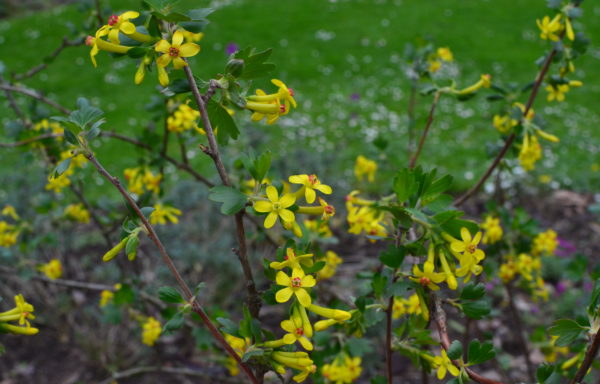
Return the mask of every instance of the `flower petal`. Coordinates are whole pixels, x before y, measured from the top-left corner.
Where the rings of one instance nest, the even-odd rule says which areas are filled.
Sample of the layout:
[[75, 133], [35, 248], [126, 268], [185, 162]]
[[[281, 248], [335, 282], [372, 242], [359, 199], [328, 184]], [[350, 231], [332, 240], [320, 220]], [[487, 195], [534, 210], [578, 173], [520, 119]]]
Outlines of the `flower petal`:
[[469, 231], [466, 227], [462, 227], [461, 230], [461, 237], [464, 242], [470, 243], [472, 239], [471, 235]]
[[459, 241], [457, 241], [451, 243], [451, 249], [456, 252], [464, 252], [466, 248], [464, 243]]
[[313, 346], [309, 339], [303, 336], [304, 337], [300, 337], [298, 340], [304, 349], [309, 351], [313, 350]]
[[307, 288], [309, 288], [315, 286], [316, 282], [316, 281], [312, 275], [307, 275], [302, 279], [301, 283], [302, 287]]
[[291, 280], [290, 278], [285, 272], [281, 271], [277, 273], [276, 278], [276, 283], [279, 285], [286, 286], [290, 286], [291, 282]]
[[109, 40], [114, 43], [118, 44], [120, 43], [119, 38], [119, 30], [115, 28], [114, 28], [110, 30], [108, 34]]
[[282, 329], [288, 332], [293, 334], [296, 330], [297, 327], [295, 325], [292, 320], [285, 320], [280, 323]]
[[128, 22], [124, 22], [121, 24], [119, 29], [125, 34], [132, 34], [136, 32], [136, 28], [134, 24], [130, 22], [126, 21]]
[[192, 43], [187, 43], [182, 45], [179, 49], [179, 56], [184, 57], [189, 57], [194, 56], [199, 53], [201, 49], [199, 45]]
[[181, 31], [177, 31], [173, 34], [172, 41], [172, 45], [177, 48], [179, 48], [181, 45], [184, 39], [184, 36], [182, 32]]
[[332, 188], [329, 186], [324, 184], [320, 184], [320, 185], [315, 186], [315, 190], [316, 189], [325, 194], [331, 194], [332, 192]]
[[122, 20], [126, 20], [135, 19], [140, 16], [139, 12], [133, 11], [127, 11], [118, 16]]
[[268, 229], [274, 226], [278, 216], [276, 212], [270, 212], [265, 219], [264, 224], [265, 228]]
[[284, 303], [288, 301], [292, 295], [294, 293], [292, 289], [288, 287], [282, 289], [277, 292], [275, 297], [277, 302], [280, 303]]
[[481, 239], [482, 235], [481, 231], [477, 232], [472, 241], [472, 244], [476, 246], [478, 245]]
[[164, 53], [168, 53], [169, 50], [171, 46], [169, 42], [163, 39], [158, 42], [155, 47], [155, 51]]
[[306, 201], [310, 204], [311, 204], [315, 201], [316, 197], [316, 193], [313, 188], [309, 187], [308, 186], [305, 190], [305, 195]]
[[180, 69], [186, 66], [188, 64], [180, 57], [175, 57], [173, 60], [174, 68], [176, 69]]
[[308, 180], [308, 176], [306, 175], [291, 175], [288, 180], [289, 180], [290, 183], [297, 184], [305, 184]]
[[267, 201], [256, 201], [253, 206], [256, 211], [259, 212], [263, 213], [266, 212], [270, 212], [273, 210], [272, 205], [272, 203]]
[[279, 201], [279, 195], [276, 188], [273, 186], [268, 186], [266, 189], [266, 194], [268, 198], [271, 202], [275, 202]]
[[303, 279], [305, 276], [305, 274], [302, 268], [297, 267], [292, 269], [292, 278], [298, 278]]
[[276, 79], [272, 79], [271, 81], [272, 83], [273, 84], [278, 87], [282, 87], [287, 89], [286, 85], [280, 80]]
[[298, 289], [294, 292], [296, 296], [296, 297], [302, 306], [306, 307], [310, 306], [312, 301], [310, 295], [303, 289]]
[[283, 208], [287, 208], [291, 206], [295, 203], [296, 199], [296, 198], [293, 194], [289, 193], [282, 196], [279, 202]]
[[290, 333], [283, 335], [283, 340], [285, 344], [293, 344], [295, 343], [297, 339], [294, 334]]
[[295, 221], [295, 216], [293, 212], [289, 210], [285, 209], [283, 209], [279, 211], [279, 216], [286, 222], [287, 222], [291, 223]]
[[171, 56], [167, 54], [162, 54], [156, 61], [158, 66], [165, 68], [171, 61]]

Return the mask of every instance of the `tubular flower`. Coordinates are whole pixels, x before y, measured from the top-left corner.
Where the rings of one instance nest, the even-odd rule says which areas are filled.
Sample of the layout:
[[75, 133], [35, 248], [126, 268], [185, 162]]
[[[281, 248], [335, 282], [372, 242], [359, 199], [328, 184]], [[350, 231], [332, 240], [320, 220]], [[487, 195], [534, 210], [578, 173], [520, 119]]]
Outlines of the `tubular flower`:
[[157, 224], [166, 225], [168, 221], [176, 225], [179, 221], [178, 216], [182, 215], [182, 211], [176, 208], [169, 206], [165, 206], [161, 204], [156, 204], [150, 216], [150, 224]]
[[48, 278], [52, 280], [60, 278], [62, 275], [62, 266], [61, 262], [57, 259], [52, 259], [51, 261], [38, 267], [39, 271], [45, 274]]
[[310, 341], [306, 336], [302, 323], [298, 324], [291, 320], [285, 320], [281, 322], [281, 328], [289, 333], [284, 335], [283, 339], [286, 344], [294, 344], [297, 340], [301, 344], [304, 349], [309, 350], [313, 350], [313, 345]]
[[523, 141], [519, 155], [519, 161], [522, 168], [526, 171], [530, 171], [535, 168], [535, 164], [542, 156], [542, 149], [536, 136], [525, 133]]
[[268, 213], [267, 217], [265, 218], [264, 225], [267, 229], [272, 228], [279, 216], [283, 222], [295, 222], [295, 217], [293, 212], [287, 208], [291, 207], [295, 202], [295, 196], [292, 194], [285, 194], [280, 198], [276, 188], [273, 186], [268, 186], [266, 189], [266, 194], [269, 201], [256, 201], [254, 204], [254, 208], [257, 212]]
[[460, 372], [458, 368], [454, 365], [447, 355], [446, 350], [441, 350], [441, 356], [435, 356], [433, 363], [437, 368], [437, 377], [439, 380], [443, 380], [448, 372], [453, 376], [458, 376]]
[[329, 186], [321, 183], [317, 176], [313, 174], [309, 175], [304, 174], [300, 175], [293, 175], [289, 177], [289, 182], [293, 184], [299, 184], [303, 186], [296, 192], [296, 198], [304, 196], [307, 202], [311, 204], [315, 201], [316, 197], [316, 191], [320, 191], [320, 192], [328, 195], [332, 193], [332, 188]]
[[111, 42], [116, 44], [120, 44], [119, 36], [119, 32], [122, 32], [124, 34], [133, 38], [133, 37], [136, 32], [136, 27], [133, 23], [128, 20], [135, 19], [139, 17], [139, 13], [134, 11], [128, 11], [118, 15], [112, 14], [108, 19], [108, 26], [105, 26], [108, 31], [108, 37]]
[[311, 298], [306, 289], [312, 287], [317, 283], [312, 275], [306, 275], [302, 269], [298, 268], [292, 270], [292, 277], [288, 276], [285, 272], [281, 271], [276, 274], [276, 284], [286, 287], [279, 290], [276, 294], [276, 301], [280, 303], [286, 303], [294, 294], [302, 306], [307, 307], [311, 305]]
[[485, 231], [483, 238], [483, 244], [493, 244], [497, 242], [502, 239], [503, 233], [502, 227], [500, 225], [500, 219], [492, 217], [493, 216], [488, 216], [485, 220], [481, 225], [481, 228]]
[[535, 255], [545, 254], [552, 255], [554, 254], [554, 252], [558, 245], [557, 233], [554, 230], [550, 229], [546, 231], [539, 234], [535, 237], [533, 241], [532, 252]]
[[504, 115], [502, 116], [498, 115], [494, 115], [493, 120], [493, 125], [500, 133], [505, 134], [509, 132], [512, 128], [518, 124], [518, 121], [512, 118], [508, 115]]
[[295, 382], [300, 383], [304, 381], [311, 373], [315, 373], [317, 369], [316, 365], [312, 364], [311, 366], [307, 367], [298, 374], [292, 377], [292, 378]]
[[271, 353], [271, 358], [278, 363], [293, 369], [303, 371], [313, 365], [313, 361], [311, 360], [306, 352], [293, 352], [275, 351]]
[[561, 15], [559, 14], [552, 19], [551, 20], [549, 16], [545, 16], [541, 21], [536, 19], [536, 23], [540, 31], [540, 38], [544, 40], [549, 40], [557, 42], [560, 38], [559, 34], [562, 30], [562, 26], [560, 21]]
[[286, 114], [286, 109], [285, 105], [281, 105], [277, 99], [262, 102], [252, 101], [250, 97], [264, 97], [268, 96], [265, 92], [257, 88], [255, 96], [251, 96], [246, 99], [245, 108], [253, 112], [251, 120], [256, 122], [266, 118], [267, 124], [272, 124], [276, 122], [280, 115]]
[[362, 181], [364, 176], [366, 175], [369, 182], [374, 182], [375, 177], [375, 173], [377, 169], [377, 164], [376, 162], [365, 157], [360, 154], [356, 159], [354, 169], [354, 174], [358, 181]]
[[200, 46], [194, 43], [186, 43], [182, 44], [184, 39], [184, 34], [180, 31], [176, 31], [172, 37], [172, 42], [170, 43], [164, 39], [158, 42], [155, 48], [156, 51], [163, 54], [157, 59], [157, 66], [165, 68], [172, 60], [175, 69], [181, 69], [187, 65], [183, 58], [191, 57], [194, 56], [200, 52]]
[[413, 273], [414, 277], [410, 277], [410, 279], [418, 283], [424, 287], [426, 287], [432, 290], [439, 290], [439, 287], [435, 284], [438, 284], [444, 281], [447, 276], [443, 273], [438, 273], [434, 272], [434, 262], [425, 262], [423, 266], [423, 271], [415, 264], [413, 267]]
[[308, 265], [312, 265], [312, 260], [313, 254], [308, 254], [296, 255], [295, 251], [291, 248], [286, 248], [286, 254], [283, 262], [279, 262], [275, 261], [270, 263], [270, 267], [279, 270], [288, 267], [292, 269], [296, 269], [301, 268], [300, 264]]
[[307, 305], [306, 309], [320, 316], [335, 320], [339, 322], [348, 320], [353, 316], [350, 312], [342, 310], [323, 307], [312, 304], [308, 306]]
[[344, 354], [342, 355], [338, 355], [331, 364], [325, 364], [321, 369], [322, 376], [326, 378], [329, 383], [352, 383], [359, 377], [362, 372], [362, 368], [361, 365], [362, 361], [360, 357], [355, 357], [353, 358]]
[[462, 240], [453, 239], [450, 244], [451, 250], [460, 253], [467, 254], [474, 258], [477, 262], [483, 259], [485, 255], [483, 251], [477, 248], [482, 236], [481, 232], [477, 232], [476, 237], [472, 237], [469, 231], [466, 227], [462, 227], [460, 232]]
[[472, 85], [456, 92], [459, 95], [465, 95], [473, 93], [477, 91], [482, 88], [490, 88], [491, 86], [491, 75], [487, 74], [482, 74], [479, 81]]
[[194, 43], [198, 42], [204, 37], [204, 33], [200, 32], [201, 33], [194, 33], [186, 30], [182, 28], [178, 29], [182, 32], [186, 43]]
[[68, 218], [81, 223], [89, 223], [90, 219], [90, 214], [83, 204], [71, 204], [64, 208], [64, 216], [68, 217]]
[[[251, 340], [248, 338], [243, 339], [229, 334], [224, 334], [225, 339], [239, 357], [243, 356], [247, 349], [251, 344]], [[237, 361], [232, 357], [228, 355], [225, 365], [229, 371], [230, 375], [235, 376], [239, 375], [239, 367]]]
[[100, 28], [96, 33], [94, 37], [92, 36], [88, 36], [85, 41], [86, 45], [91, 47], [90, 56], [92, 62], [95, 68], [97, 64], [95, 57], [99, 52], [101, 50], [114, 53], [124, 54], [134, 47], [115, 44], [107, 41], [101, 38], [105, 36], [110, 32], [107, 28]]
[[253, 95], [247, 97], [247, 100], [251, 102], [266, 103], [270, 103], [276, 100], [276, 105], [280, 106], [283, 102], [283, 107], [280, 115], [286, 115], [289, 111], [291, 106], [297, 109], [297, 104], [294, 98], [294, 93], [292, 89], [287, 87], [283, 82], [277, 79], [272, 79], [271, 82], [279, 88], [277, 92], [273, 94], [264, 94], [264, 92]]
[[[39, 330], [37, 328], [33, 328], [29, 322], [29, 319], [33, 320], [35, 317], [32, 312], [34, 311], [34, 306], [26, 302], [22, 294], [19, 294], [14, 297], [15, 303], [15, 308], [5, 312], [0, 312], [0, 333], [5, 332], [17, 334], [30, 335], [37, 334]], [[11, 321], [17, 321], [18, 326], [7, 323]]]
[[142, 325], [143, 332], [142, 333], [142, 342], [149, 346], [153, 346], [160, 335], [162, 330], [161, 323], [153, 317], [146, 317], [146, 319]]

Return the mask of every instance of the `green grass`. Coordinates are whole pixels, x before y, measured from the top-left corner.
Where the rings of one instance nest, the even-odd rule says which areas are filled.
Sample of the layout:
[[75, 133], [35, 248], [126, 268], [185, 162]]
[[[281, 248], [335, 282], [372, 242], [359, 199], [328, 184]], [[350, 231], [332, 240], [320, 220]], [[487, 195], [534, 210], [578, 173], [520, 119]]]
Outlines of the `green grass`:
[[[408, 82], [404, 75], [402, 56], [405, 44], [423, 36], [430, 37], [440, 46], [449, 46], [453, 50], [459, 71], [459, 82], [466, 85], [476, 80], [481, 73], [491, 73], [499, 83], [532, 81], [536, 73], [535, 60], [542, 55], [548, 44], [539, 40], [535, 20], [546, 14], [545, 1], [515, 0], [473, 1], [340, 0], [336, 1], [312, 0], [238, 0], [220, 8], [211, 16], [200, 54], [193, 62], [194, 72], [206, 80], [223, 69], [226, 59], [225, 46], [229, 43], [275, 49], [272, 60], [278, 65], [273, 77], [282, 79], [296, 91], [299, 108], [275, 125], [250, 124], [246, 115], [239, 117], [243, 137], [226, 158], [231, 159], [249, 143], [274, 152], [275, 169], [282, 174], [318, 171], [323, 179], [335, 185], [347, 188], [354, 159], [359, 153], [378, 159], [382, 168], [381, 178], [388, 177], [398, 167], [406, 164], [406, 116]], [[546, 103], [543, 91], [534, 106], [549, 122], [548, 130], [563, 138], [560, 144], [544, 144], [550, 150], [534, 175], [549, 174], [563, 185], [588, 190], [599, 181], [599, 174], [589, 170], [599, 157], [600, 135], [598, 129], [597, 96], [600, 86], [598, 46], [594, 43], [600, 36], [600, 24], [593, 22], [598, 7], [586, 2], [584, 19], [575, 26], [585, 31], [592, 40], [591, 53], [577, 62], [576, 77], [586, 84], [568, 94], [568, 101], [559, 105]], [[151, 73], [140, 87], [133, 86], [134, 62], [124, 59], [114, 60], [103, 52], [98, 56], [99, 66], [94, 69], [89, 61], [87, 46], [66, 50], [50, 68], [24, 84], [43, 89], [63, 104], [72, 107], [78, 96], [87, 96], [107, 112], [108, 126], [128, 135], [136, 135], [146, 128], [149, 113], [143, 108], [156, 91], [156, 80]], [[466, 103], [443, 100], [421, 160], [427, 166], [438, 166], [456, 176], [460, 186], [468, 186], [468, 180], [479, 175], [487, 164], [486, 143], [497, 143], [498, 137], [490, 123], [497, 106], [479, 97]], [[69, 31], [68, 22], [79, 25], [77, 6], [73, 5], [0, 22], [0, 58], [9, 70], [21, 71], [34, 65], [55, 48]], [[136, 163], [133, 158], [121, 155], [130, 149], [127, 145], [112, 141], [104, 143], [97, 151], [114, 172]], [[419, 97], [417, 127], [423, 127], [432, 96]], [[380, 151], [371, 143], [378, 134], [387, 137], [390, 143], [385, 151]], [[136, 8], [139, 1], [113, 1], [117, 11]], [[213, 172], [201, 154], [193, 160], [201, 170]], [[1, 151], [0, 162], [10, 162], [16, 155]], [[1, 109], [0, 119], [12, 118], [11, 110]], [[255, 85], [269, 89], [268, 79], [261, 79]], [[181, 1], [182, 6], [197, 6], [197, 1]], [[361, 99], [353, 102], [349, 96], [355, 92]]]

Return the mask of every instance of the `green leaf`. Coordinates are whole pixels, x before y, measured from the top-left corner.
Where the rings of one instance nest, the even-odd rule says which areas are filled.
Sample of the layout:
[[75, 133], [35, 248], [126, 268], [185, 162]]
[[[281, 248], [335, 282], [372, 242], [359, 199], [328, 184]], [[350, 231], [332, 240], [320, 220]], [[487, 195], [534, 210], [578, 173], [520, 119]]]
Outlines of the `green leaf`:
[[462, 227], [466, 227], [473, 237], [479, 230], [479, 227], [477, 223], [471, 221], [459, 219], [453, 219], [448, 221], [441, 225], [442, 229], [448, 233], [453, 237], [458, 238], [456, 239], [461, 239], [460, 231]]
[[242, 362], [246, 362], [251, 358], [255, 356], [263, 356], [264, 354], [264, 350], [260, 349], [252, 349], [248, 351], [244, 353], [244, 354], [242, 357]]
[[373, 351], [370, 340], [366, 338], [349, 338], [345, 344], [349, 351], [352, 356], [357, 357], [361, 357]]
[[271, 72], [275, 69], [275, 65], [271, 63], [265, 63], [272, 53], [272, 49], [268, 49], [261, 52], [255, 53], [254, 48], [246, 48], [237, 52], [234, 57], [236, 59], [240, 59], [244, 61], [244, 72], [238, 77], [246, 80], [261, 77]]
[[145, 3], [152, 9], [160, 13], [168, 13], [171, 8], [177, 3], [180, 1], [178, 0], [144, 0], [144, 4]]
[[473, 365], [480, 364], [491, 359], [495, 357], [495, 352], [492, 342], [486, 341], [483, 345], [476, 339], [471, 341], [468, 348], [468, 364]]
[[133, 47], [127, 51], [127, 55], [132, 58], [140, 58], [144, 56], [145, 56], [148, 51], [148, 48], [138, 47]]
[[158, 289], [158, 293], [160, 300], [169, 303], [173, 303], [177, 304], [180, 303], [184, 303], [185, 301], [180, 294], [177, 289], [174, 288], [169, 286], [163, 286]]
[[383, 293], [387, 284], [387, 277], [380, 274], [381, 273], [376, 273], [373, 277], [371, 284], [374, 293], [376, 297], [380, 297]]
[[218, 130], [217, 139], [220, 144], [225, 145], [229, 138], [236, 140], [240, 133], [235, 122], [224, 107], [220, 104], [212, 99], [208, 103], [207, 109], [208, 115], [212, 125], [213, 130]]
[[77, 103], [78, 109], [72, 112], [69, 117], [69, 120], [76, 124], [83, 130], [85, 130], [86, 125], [96, 120], [102, 116], [104, 112], [98, 108], [94, 107], [90, 105], [88, 100], [84, 98], [78, 98]]
[[591, 316], [595, 316], [596, 312], [596, 308], [600, 299], [600, 279], [596, 279], [592, 293], [590, 301], [590, 304], [587, 309], [589, 315]]
[[205, 20], [210, 14], [214, 12], [214, 9], [210, 8], [199, 8], [197, 9], [193, 9], [188, 11], [188, 15], [190, 19], [196, 21]]
[[209, 198], [211, 201], [220, 202], [222, 203], [221, 210], [222, 214], [231, 215], [237, 213], [245, 207], [248, 197], [236, 189], [231, 187], [223, 186], [218, 186], [210, 189], [209, 194]]
[[428, 187], [423, 193], [421, 197], [422, 204], [425, 205], [432, 201], [437, 197], [444, 192], [451, 186], [453, 178], [449, 175], [446, 175], [436, 180], [431, 184]]
[[237, 334], [238, 332], [238, 328], [236, 324], [230, 320], [226, 318], [224, 318], [220, 317], [215, 320], [222, 325], [221, 331], [228, 334], [233, 335]]
[[139, 239], [137, 235], [136, 236], [130, 235], [130, 236], [126, 244], [125, 251], [126, 249], [126, 254], [129, 260], [131, 260], [135, 259], [136, 254], [138, 245], [139, 245]]
[[471, 318], [476, 319], [480, 319], [489, 314], [491, 310], [491, 308], [488, 302], [484, 300], [480, 300], [478, 301], [468, 301], [461, 303], [462, 308], [465, 315]]
[[72, 158], [70, 157], [60, 162], [56, 167], [53, 173], [53, 177], [55, 178], [61, 175], [69, 169], [71, 162]]
[[433, 216], [433, 219], [438, 223], [436, 224], [440, 225], [444, 224], [450, 220], [455, 219], [464, 215], [464, 213], [460, 211], [454, 210], [447, 210], [449, 211], [440, 212]]
[[146, 218], [149, 218], [151, 214], [155, 209], [154, 207], [143, 207], [140, 209], [143, 214]]
[[485, 292], [485, 286], [481, 283], [477, 283], [471, 282], [464, 286], [459, 299], [464, 300], [478, 300], [484, 296]]
[[135, 297], [134, 291], [132, 289], [128, 284], [122, 284], [120, 289], [114, 293], [113, 303], [118, 306], [125, 304], [129, 304], [133, 302]]
[[64, 130], [64, 136], [67, 142], [76, 146], [78, 146], [81, 144], [80, 143], [75, 134], [68, 129], [66, 127]]
[[397, 200], [400, 203], [406, 202], [418, 189], [418, 183], [416, 183], [414, 171], [404, 168], [398, 172], [394, 178], [393, 183], [393, 190], [396, 194]]
[[319, 271], [325, 267], [326, 263], [325, 261], [320, 261], [316, 262], [312, 265], [308, 267], [303, 267], [304, 271], [309, 274], [315, 273]]
[[555, 321], [553, 326], [549, 328], [549, 334], [555, 336], [559, 336], [554, 345], [561, 347], [568, 346], [576, 340], [585, 329], [584, 327], [583, 327], [573, 320], [569, 319], [560, 319]]
[[162, 332], [166, 334], [168, 334], [174, 331], [179, 329], [183, 326], [184, 322], [184, 316], [182, 312], [177, 312], [168, 322], [164, 324]]
[[187, 22], [191, 21], [191, 18], [184, 14], [176, 12], [170, 12], [170, 13], [162, 15], [162, 19], [168, 22], [174, 23], [181, 22]]
[[552, 364], [543, 363], [543, 364], [539, 366], [536, 372], [536, 376], [538, 383], [542, 384], [551, 376], [555, 369], [555, 366], [551, 365]]
[[405, 208], [405, 211], [408, 212], [411, 217], [412, 220], [421, 222], [431, 224], [429, 217], [421, 211], [417, 209], [409, 208]]
[[452, 360], [456, 360], [462, 358], [463, 352], [463, 348], [461, 342], [457, 340], [454, 340], [450, 345], [447, 351], [447, 353], [448, 357]]
[[263, 180], [270, 168], [271, 164], [271, 153], [267, 150], [259, 156], [256, 159], [254, 163], [255, 174], [254, 176], [256, 181], [260, 182]]
[[402, 247], [396, 247], [392, 245], [389, 245], [386, 251], [383, 251], [380, 256], [380, 261], [385, 265], [391, 268], [395, 269], [400, 267], [406, 255], [406, 248]]

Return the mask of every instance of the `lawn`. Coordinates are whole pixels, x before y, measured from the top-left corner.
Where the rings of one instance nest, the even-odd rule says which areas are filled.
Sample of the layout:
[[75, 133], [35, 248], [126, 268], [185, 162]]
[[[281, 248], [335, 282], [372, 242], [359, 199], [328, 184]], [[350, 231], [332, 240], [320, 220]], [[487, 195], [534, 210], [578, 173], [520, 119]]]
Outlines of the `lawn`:
[[[404, 45], [422, 37], [432, 38], [438, 46], [449, 46], [454, 53], [461, 84], [471, 84], [483, 73], [490, 73], [499, 84], [533, 81], [536, 71], [535, 60], [541, 56], [547, 46], [538, 37], [535, 21], [547, 12], [544, 1], [513, 0], [477, 1], [401, 1], [343, 0], [263, 1], [213, 1], [215, 10], [202, 43], [202, 51], [192, 64], [199, 77], [207, 79], [222, 70], [226, 60], [225, 47], [231, 42], [241, 47], [274, 48], [272, 59], [278, 66], [272, 76], [282, 79], [296, 91], [299, 108], [273, 126], [250, 124], [247, 115], [239, 114], [244, 136], [231, 150], [230, 160], [250, 142], [273, 150], [276, 169], [283, 174], [316, 171], [333, 184], [346, 188], [354, 158], [360, 153], [380, 160], [384, 178], [406, 163], [407, 103], [409, 84], [404, 75]], [[599, 118], [596, 106], [600, 73], [597, 39], [600, 35], [600, 24], [592, 22], [600, 7], [584, 3], [585, 16], [575, 28], [585, 30], [592, 40], [590, 53], [578, 62], [575, 77], [586, 85], [569, 93], [565, 103], [547, 103], [543, 91], [534, 106], [549, 122], [549, 130], [562, 138], [560, 144], [546, 144], [545, 159], [533, 175], [549, 174], [561, 186], [587, 190], [597, 185], [600, 174], [591, 170], [598, 157], [600, 134], [596, 128]], [[134, 63], [123, 60], [113, 60], [101, 52], [98, 68], [93, 68], [89, 60], [87, 46], [67, 49], [50, 68], [24, 84], [44, 90], [59, 102], [72, 107], [76, 98], [85, 95], [107, 112], [108, 127], [133, 136], [147, 129], [148, 113], [145, 107], [155, 92], [156, 82], [152, 73], [141, 86], [133, 85]], [[443, 100], [423, 155], [423, 164], [449, 170], [463, 187], [485, 169], [487, 145], [496, 143], [498, 136], [490, 122], [498, 106], [480, 96], [465, 103]], [[73, 25], [80, 25], [78, 3], [43, 12], [24, 15], [0, 22], [0, 59], [9, 71], [21, 71], [38, 63], [57, 46]], [[132, 160], [119, 155], [130, 148], [125, 144], [106, 141], [97, 149], [101, 157], [110, 158], [111, 168], [115, 170], [131, 165]], [[418, 98], [418, 129], [423, 126], [432, 96]], [[138, 8], [139, 1], [112, 1], [115, 11]], [[205, 156], [196, 156], [193, 161], [203, 172], [212, 172]], [[386, 149], [382, 152], [371, 142], [380, 135], [390, 138]], [[15, 151], [2, 150], [0, 160], [4, 164], [17, 160]], [[10, 110], [2, 108], [0, 116], [4, 122], [13, 117]], [[196, 6], [194, 1], [181, 1], [181, 7]], [[255, 85], [269, 89], [268, 78]]]

